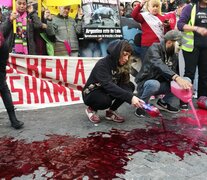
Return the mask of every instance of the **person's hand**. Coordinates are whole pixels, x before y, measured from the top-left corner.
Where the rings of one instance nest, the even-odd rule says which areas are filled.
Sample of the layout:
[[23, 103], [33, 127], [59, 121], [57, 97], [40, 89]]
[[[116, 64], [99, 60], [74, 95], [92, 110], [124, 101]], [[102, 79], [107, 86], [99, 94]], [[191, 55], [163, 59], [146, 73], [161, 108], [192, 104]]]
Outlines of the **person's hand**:
[[131, 103], [134, 107], [141, 108], [142, 108], [144, 103], [146, 103], [144, 101], [135, 96], [133, 96], [131, 102]]
[[164, 28], [168, 29], [169, 27], [170, 29], [170, 24], [169, 19], [166, 19], [163, 23]]
[[144, 4], [149, 0], [142, 0], [140, 5], [142, 6], [146, 5]]
[[201, 27], [197, 27], [196, 30], [196, 32], [203, 36], [207, 36], [207, 28]]
[[43, 23], [42, 24], [42, 29], [47, 29], [47, 24]]
[[12, 21], [16, 19], [17, 19], [18, 15], [18, 13], [16, 12], [12, 12], [10, 15], [10, 21]]
[[177, 84], [184, 89], [192, 89], [192, 83], [185, 79], [179, 76], [176, 78], [176, 80]]

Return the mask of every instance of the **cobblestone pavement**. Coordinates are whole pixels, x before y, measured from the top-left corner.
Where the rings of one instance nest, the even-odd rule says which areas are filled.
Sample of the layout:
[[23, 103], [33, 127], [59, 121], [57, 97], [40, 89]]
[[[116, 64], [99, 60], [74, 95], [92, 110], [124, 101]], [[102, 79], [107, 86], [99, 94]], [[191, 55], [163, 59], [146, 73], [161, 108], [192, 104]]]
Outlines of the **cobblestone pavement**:
[[[20, 130], [13, 130], [10, 126], [6, 112], [0, 112], [0, 137], [8, 136], [15, 137], [15, 139], [24, 139], [28, 142], [39, 141], [46, 139], [46, 134], [71, 135], [82, 138], [87, 137], [89, 133], [100, 131], [101, 132], [109, 132], [112, 128], [122, 130], [130, 131], [134, 129], [146, 129], [155, 124], [160, 124], [160, 121], [155, 118], [137, 118], [134, 114], [135, 109], [128, 104], [124, 104], [119, 110], [122, 115], [126, 117], [126, 121], [121, 124], [105, 120], [104, 119], [104, 111], [99, 112], [103, 120], [97, 127], [87, 120], [85, 113], [85, 106], [81, 103], [76, 105], [57, 107], [26, 111], [17, 111], [18, 119], [24, 121], [25, 127]], [[153, 152], [147, 149], [135, 153], [129, 157], [130, 160], [124, 168], [127, 170], [124, 174], [119, 174], [117, 178], [114, 179], [145, 180], [185, 180], [203, 180], [207, 179], [207, 154], [199, 152], [197, 153], [184, 154], [183, 160], [175, 154], [164, 151]], [[41, 168], [35, 172], [35, 179], [47, 179], [41, 176], [45, 170]], [[171, 120], [179, 115], [176, 114], [172, 115], [172, 114], [163, 113], [165, 118]], [[30, 175], [24, 175], [20, 176], [12, 179], [32, 179], [34, 176]], [[202, 133], [205, 133], [205, 128]], [[178, 114], [182, 116], [182, 113]]]

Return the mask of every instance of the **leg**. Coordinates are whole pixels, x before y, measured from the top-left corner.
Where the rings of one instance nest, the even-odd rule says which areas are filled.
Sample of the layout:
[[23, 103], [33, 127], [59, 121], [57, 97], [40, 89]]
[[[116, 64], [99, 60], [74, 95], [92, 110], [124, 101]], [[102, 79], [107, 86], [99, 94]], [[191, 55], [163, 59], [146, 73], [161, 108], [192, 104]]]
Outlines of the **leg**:
[[16, 115], [14, 109], [14, 108], [10, 91], [6, 82], [6, 64], [9, 54], [8, 49], [5, 44], [4, 46], [0, 48], [0, 93], [2, 97], [2, 99], [6, 109], [9, 116], [9, 118], [11, 122], [11, 126], [15, 128], [16, 129], [18, 129], [22, 127], [24, 123], [20, 121], [17, 120]]
[[[111, 106], [110, 106], [109, 110], [106, 111], [106, 119], [111, 120], [115, 122], [121, 123], [124, 122], [124, 117], [123, 117], [119, 115], [115, 112], [124, 102], [123, 100], [119, 99], [115, 99], [115, 100]], [[135, 87], [133, 83], [131, 82], [127, 83], [129, 84], [124, 84], [120, 85], [121, 88], [127, 91], [132, 92], [134, 91]]]
[[88, 106], [92, 108], [92, 109], [96, 111], [99, 110], [103, 110], [109, 108], [111, 106], [113, 99], [112, 97], [111, 97], [107, 94], [106, 93], [103, 89], [99, 89], [95, 90], [91, 92], [82, 99], [84, 99], [84, 103]]
[[[160, 86], [160, 82], [156, 80], [148, 80], [144, 83], [143, 90], [143, 91], [140, 97], [143, 100], [147, 103], [148, 103], [151, 96], [154, 95], [158, 94], [159, 92]], [[139, 117], [144, 117], [148, 116], [145, 110], [141, 108], [137, 108], [135, 112], [135, 115]], [[138, 91], [139, 93], [139, 90]]]
[[[115, 100], [111, 106], [110, 105], [110, 110], [115, 111], [124, 103], [124, 101], [120, 99], [115, 99]], [[120, 85], [121, 88], [130, 92], [133, 92], [135, 88], [134, 84], [131, 82], [127, 84]]]
[[79, 52], [76, 50], [72, 50], [71, 54], [69, 55], [72, 57], [78, 57], [79, 56]]
[[185, 64], [185, 70], [184, 75], [185, 77], [189, 77], [190, 78], [192, 83], [193, 83], [196, 70], [197, 64], [198, 64], [199, 52], [198, 48], [195, 47], [193, 51], [191, 52], [189, 52], [183, 51], [183, 53]]
[[113, 100], [110, 96], [105, 93], [103, 89], [98, 89], [96, 90], [95, 90], [86, 95], [83, 95], [83, 99], [85, 104], [90, 107], [85, 110], [88, 117], [90, 121], [94, 123], [98, 123], [100, 122], [100, 118], [97, 114], [97, 111], [109, 108]]
[[144, 84], [143, 88], [143, 92], [141, 96], [139, 97], [146, 102], [147, 104], [149, 100], [152, 95], [157, 95], [159, 92], [160, 86], [160, 82], [156, 80], [147, 80]]
[[85, 40], [81, 41], [79, 48], [80, 56], [81, 57], [93, 57], [93, 53], [91, 49], [92, 49], [91, 42], [88, 41], [88, 40]]
[[171, 104], [173, 100], [175, 97], [171, 92], [170, 85], [170, 83], [168, 82], [162, 82], [160, 86], [160, 87], [159, 91], [157, 95], [161, 94], [165, 94], [164, 99], [163, 97], [163, 101], [164, 101], [169, 104]]
[[207, 48], [202, 48], [201, 50], [200, 48], [200, 53], [198, 65], [198, 75], [199, 73], [198, 82], [198, 99], [201, 96], [207, 96], [207, 62], [206, 58], [207, 54]]
[[93, 43], [92, 46], [93, 44], [92, 49], [93, 53], [92, 51], [92, 56], [90, 57], [101, 57], [101, 52], [100, 45], [98, 41], [92, 42]]
[[15, 112], [10, 91], [6, 83], [6, 81], [4, 81], [3, 86], [4, 87], [0, 88], [0, 92], [2, 97], [3, 102], [7, 111], [11, 124], [11, 126], [15, 128], [16, 129], [20, 129], [23, 125], [24, 123], [20, 121], [17, 120]]
[[166, 81], [167, 82], [162, 82], [160, 86], [160, 88], [157, 95], [160, 94], [165, 94], [164, 98], [163, 99], [159, 99], [157, 102], [157, 105], [156, 106], [160, 109], [171, 113], [175, 113], [179, 112], [179, 109], [175, 108], [176, 107], [171, 106], [172, 102], [175, 97], [171, 92], [170, 85], [170, 83]]

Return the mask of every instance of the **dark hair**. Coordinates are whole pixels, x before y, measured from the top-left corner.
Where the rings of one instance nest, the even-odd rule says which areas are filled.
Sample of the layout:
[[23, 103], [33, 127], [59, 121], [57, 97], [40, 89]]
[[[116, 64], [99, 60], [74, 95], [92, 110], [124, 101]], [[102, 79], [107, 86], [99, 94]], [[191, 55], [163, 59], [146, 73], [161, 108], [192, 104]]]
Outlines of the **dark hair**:
[[133, 1], [131, 5], [132, 7], [132, 9], [135, 2], [141, 3], [137, 0], [136, 0], [134, 1]]
[[121, 50], [121, 54], [125, 51], [131, 53], [131, 55], [133, 51], [132, 47], [129, 42], [125, 40], [126, 41], [123, 41], [122, 49]]
[[124, 4], [122, 3], [120, 3], [120, 7], [121, 6], [125, 8]]

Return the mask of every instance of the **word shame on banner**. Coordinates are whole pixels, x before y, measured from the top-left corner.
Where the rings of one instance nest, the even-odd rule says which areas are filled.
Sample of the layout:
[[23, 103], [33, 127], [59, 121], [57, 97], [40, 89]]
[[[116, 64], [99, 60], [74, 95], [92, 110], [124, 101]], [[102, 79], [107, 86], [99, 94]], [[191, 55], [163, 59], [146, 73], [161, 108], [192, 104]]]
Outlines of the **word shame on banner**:
[[[18, 109], [32, 109], [48, 107], [54, 106], [74, 104], [82, 102], [82, 97], [81, 92], [82, 88], [86, 82], [91, 70], [95, 64], [98, 58], [88, 59], [90, 58], [63, 57], [35, 56], [31, 56], [17, 55], [11, 54], [8, 65], [7, 70], [7, 81], [11, 91], [14, 104]], [[0, 99], [0, 107], [3, 107], [2, 99]]]
[[118, 9], [119, 5], [118, 0], [83, 0], [82, 3], [82, 7], [84, 14], [84, 37], [85, 39], [106, 38], [113, 38], [117, 39], [118, 38], [122, 38], [122, 30], [120, 22], [119, 7]]

